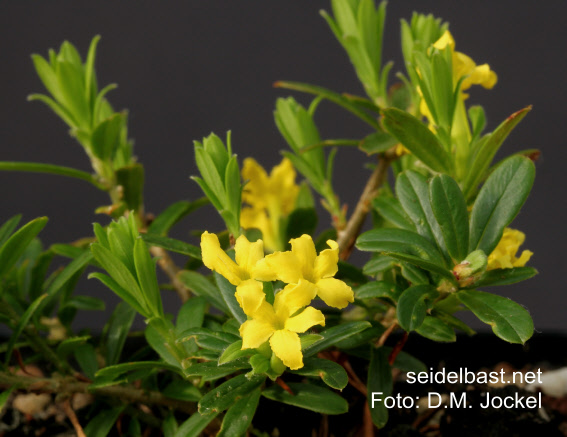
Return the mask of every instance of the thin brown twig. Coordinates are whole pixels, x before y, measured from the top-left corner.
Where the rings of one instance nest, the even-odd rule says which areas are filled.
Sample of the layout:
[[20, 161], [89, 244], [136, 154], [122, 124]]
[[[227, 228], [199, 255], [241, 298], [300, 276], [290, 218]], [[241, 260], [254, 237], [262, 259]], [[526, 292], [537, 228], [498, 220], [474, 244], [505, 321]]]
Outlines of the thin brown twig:
[[394, 152], [388, 152], [381, 154], [378, 164], [368, 180], [366, 185], [354, 210], [344, 229], [339, 231], [337, 241], [339, 248], [340, 257], [344, 260], [348, 259], [354, 246], [355, 241], [361, 230], [365, 219], [370, 209], [370, 203], [377, 193], [378, 188], [383, 184], [387, 176], [387, 171], [390, 163], [395, 157]]
[[363, 426], [362, 433], [363, 437], [374, 437], [375, 433], [374, 428], [375, 430], [374, 425], [371, 414], [370, 407], [368, 402], [365, 403], [365, 404], [363, 416]]
[[408, 332], [404, 332], [404, 333], [401, 339], [400, 339], [392, 350], [389, 356], [388, 360], [390, 365], [393, 365], [399, 353], [400, 353], [404, 346], [407, 340], [409, 335]]
[[179, 279], [177, 275], [181, 269], [177, 266], [171, 258], [166, 250], [160, 247], [153, 246], [149, 249], [153, 255], [158, 258], [158, 264], [160, 267], [169, 278], [180, 299], [184, 303], [190, 298], [191, 292]]
[[398, 325], [398, 323], [397, 322], [393, 322], [382, 335], [378, 340], [375, 345], [376, 347], [380, 347], [384, 345], [387, 339], [390, 335], [395, 329]]
[[295, 396], [295, 394], [289, 386], [279, 377], [278, 377], [275, 382], [282, 388], [287, 392], [293, 396]]
[[72, 408], [68, 397], [62, 404], [63, 409], [65, 413], [71, 422], [73, 426], [78, 437], [87, 437], [78, 419], [74, 410]]

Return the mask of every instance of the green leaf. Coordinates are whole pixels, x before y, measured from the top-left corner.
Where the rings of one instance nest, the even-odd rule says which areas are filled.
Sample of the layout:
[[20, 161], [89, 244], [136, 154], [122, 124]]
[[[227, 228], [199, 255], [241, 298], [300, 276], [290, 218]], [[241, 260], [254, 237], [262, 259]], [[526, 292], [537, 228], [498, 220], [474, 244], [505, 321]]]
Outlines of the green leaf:
[[313, 344], [323, 339], [324, 337], [318, 334], [305, 334], [301, 336], [300, 337], [301, 349], [304, 350]]
[[228, 208], [234, 215], [239, 216], [241, 208], [241, 196], [242, 188], [239, 168], [236, 156], [234, 155], [229, 160], [225, 172], [225, 188], [228, 200]]
[[398, 199], [387, 196], [379, 196], [372, 201], [372, 205], [383, 218], [399, 228], [413, 231], [416, 232], [416, 227], [403, 209]]
[[454, 282], [453, 274], [446, 268], [443, 257], [435, 246], [426, 239], [418, 234], [406, 230], [389, 228], [382, 228], [365, 232], [357, 238], [356, 246], [359, 250], [376, 252], [408, 262], [422, 268], [438, 274]]
[[447, 250], [452, 259], [458, 263], [465, 259], [469, 252], [468, 248], [469, 232], [468, 213], [465, 199], [457, 183], [450, 177], [446, 175], [437, 175], [431, 181], [429, 186], [430, 190], [430, 195], [431, 207], [441, 230]]
[[371, 416], [374, 424], [379, 428], [384, 427], [388, 420], [388, 411], [383, 401], [379, 402], [377, 401], [373, 403], [374, 393], [382, 393], [376, 397], [382, 400], [392, 394], [393, 388], [392, 372], [391, 367], [388, 361], [389, 357], [389, 351], [385, 348], [372, 348], [370, 362], [368, 370], [368, 381], [367, 385], [368, 393], [373, 395], [369, 396], [367, 401], [370, 407]]
[[383, 153], [387, 151], [398, 144], [398, 140], [386, 132], [379, 131], [369, 135], [362, 140], [359, 144], [359, 149], [365, 152], [369, 156], [373, 154]]
[[70, 281], [74, 278], [76, 274], [86, 267], [93, 259], [93, 255], [90, 251], [86, 250], [79, 256], [66, 266], [57, 276], [47, 289], [46, 292], [50, 300], [55, 297], [58, 292]]
[[431, 340], [438, 342], [456, 342], [456, 335], [454, 331], [448, 324], [441, 320], [435, 317], [427, 316], [423, 321], [423, 322], [416, 330], [417, 333]]
[[236, 360], [226, 364], [220, 365], [213, 361], [203, 362], [194, 364], [184, 370], [185, 377], [200, 376], [202, 382], [213, 381], [234, 373], [242, 369], [250, 369], [250, 364], [247, 359], [242, 359], [240, 360]]
[[201, 260], [201, 249], [198, 247], [182, 241], [175, 239], [155, 234], [143, 234], [139, 234], [143, 240], [149, 245], [163, 248], [167, 250], [189, 256], [197, 260]]
[[279, 81], [274, 84], [275, 87], [289, 89], [316, 95], [326, 99], [342, 107], [364, 121], [375, 129], [381, 130], [379, 123], [365, 111], [349, 99], [335, 92], [322, 87], [304, 83], [285, 81]]
[[12, 217], [5, 222], [0, 228], [0, 248], [2, 247], [16, 228], [21, 219], [21, 214]]
[[451, 157], [445, 150], [435, 135], [419, 120], [407, 112], [394, 108], [382, 109], [383, 118], [382, 123], [385, 129], [391, 134], [405, 147], [420, 160], [434, 171], [451, 174], [453, 170], [453, 163]]
[[368, 346], [369, 342], [370, 342], [378, 338], [384, 333], [385, 329], [383, 326], [376, 322], [374, 322], [372, 327], [349, 337], [334, 344], [335, 347], [340, 350], [346, 350], [358, 348], [362, 346]]
[[11, 394], [15, 389], [15, 387], [13, 387], [5, 390], [0, 393], [0, 413], [1, 415]]
[[163, 395], [169, 398], [175, 399], [188, 402], [197, 402], [201, 399], [202, 395], [198, 388], [193, 385], [190, 381], [178, 380], [173, 380], [162, 392]]
[[33, 301], [28, 307], [20, 319], [10, 338], [5, 354], [4, 362], [7, 367], [10, 362], [12, 352], [15, 344], [18, 339], [22, 333], [29, 323], [34, 314], [41, 304], [43, 300], [47, 297], [47, 294], [43, 294]]
[[226, 314], [229, 314], [229, 310], [226, 304], [220, 295], [218, 288], [214, 285], [204, 276], [196, 272], [187, 270], [182, 270], [177, 276], [179, 280], [195, 294], [203, 297], [209, 301], [212, 305]]
[[162, 236], [166, 236], [171, 228], [183, 218], [201, 207], [210, 203], [206, 197], [204, 197], [192, 202], [182, 201], [177, 202], [171, 205], [154, 219], [148, 229], [148, 234], [156, 234]]
[[10, 271], [25, 251], [27, 247], [45, 226], [48, 220], [45, 216], [31, 221], [25, 225], [21, 227], [18, 231], [11, 235], [0, 249], [0, 278]]
[[224, 171], [222, 177], [221, 176], [213, 160], [202, 147], [195, 146], [195, 156], [197, 165], [202, 177], [209, 189], [214, 195], [214, 199], [210, 198], [211, 201], [220, 212], [226, 206], [227, 196], [223, 183]]
[[86, 343], [91, 337], [89, 336], [82, 336], [80, 337], [74, 337], [68, 338], [64, 340], [57, 346], [56, 353], [61, 359], [65, 359], [69, 355], [74, 352], [75, 349], [79, 346]]
[[216, 272], [215, 271], [214, 276], [217, 286], [220, 291], [221, 296], [230, 312], [235, 319], [242, 325], [247, 319], [247, 317], [238, 303], [235, 296], [236, 288], [235, 286], [231, 284], [228, 280], [221, 275]]
[[484, 251], [488, 255], [494, 250], [501, 238], [505, 227], [509, 225], [518, 213], [528, 196], [533, 184], [535, 176], [535, 166], [530, 159], [519, 156], [512, 156], [504, 161], [490, 176], [480, 191], [472, 210], [470, 222], [469, 252], [479, 249]]
[[219, 437], [240, 437], [245, 434], [252, 421], [258, 405], [261, 393], [261, 389], [257, 388], [249, 394], [238, 400], [233, 406], [229, 408], [223, 420], [220, 431], [217, 435]]
[[219, 359], [218, 364], [221, 365], [235, 360], [239, 358], [251, 355], [255, 351], [250, 349], [242, 349], [242, 340], [237, 340], [224, 349]]
[[95, 375], [97, 379], [102, 378], [112, 380], [114, 380], [127, 373], [143, 370], [156, 370], [163, 369], [173, 371], [177, 371], [177, 367], [169, 365], [169, 364], [157, 361], [137, 361], [133, 362], [122, 363], [105, 367], [97, 371]]
[[386, 256], [378, 255], [373, 255], [373, 258], [364, 265], [363, 269], [363, 273], [367, 275], [372, 276], [390, 269], [395, 266], [395, 261], [391, 258]]
[[132, 324], [136, 313], [134, 309], [125, 302], [120, 302], [116, 307], [103, 331], [103, 340], [106, 364], [108, 366], [118, 363], [120, 360], [120, 356]]
[[177, 314], [176, 325], [176, 332], [181, 333], [189, 329], [201, 327], [203, 323], [207, 306], [206, 300], [202, 297], [196, 297], [191, 298], [184, 303]]
[[117, 183], [123, 187], [123, 199], [129, 210], [139, 212], [143, 206], [144, 168], [141, 164], [132, 164], [116, 170]]
[[315, 357], [311, 357], [306, 359], [302, 368], [292, 371], [292, 373], [305, 376], [320, 377], [329, 387], [339, 390], [344, 389], [348, 383], [348, 376], [344, 368], [340, 365], [332, 361]]
[[476, 290], [463, 290], [456, 294], [458, 299], [478, 317], [481, 321], [490, 325], [494, 333], [500, 338], [511, 343], [516, 343], [523, 344], [532, 336], [534, 327], [532, 319], [528, 311], [518, 304], [507, 298], [500, 296]]
[[85, 434], [89, 437], [106, 437], [109, 433], [113, 427], [116, 421], [122, 412], [126, 408], [126, 404], [112, 409], [102, 411], [89, 421], [88, 425], [84, 429]]
[[480, 148], [475, 152], [471, 167], [467, 174], [467, 178], [464, 183], [464, 187], [463, 191], [467, 200], [475, 193], [476, 189], [485, 176], [490, 164], [503, 142], [509, 134], [526, 115], [531, 110], [531, 106], [529, 106], [511, 115], [497, 127], [495, 131], [490, 135], [486, 141], [480, 143]]
[[537, 270], [531, 267], [523, 266], [525, 267], [520, 267], [488, 270], [474, 285], [475, 287], [488, 286], [496, 286], [514, 284], [529, 279], [537, 274]]
[[363, 321], [358, 321], [354, 322], [349, 322], [324, 330], [320, 334], [323, 338], [306, 348], [303, 352], [304, 357], [310, 357], [342, 340], [371, 327], [372, 326], [369, 322]]
[[367, 299], [386, 299], [394, 303], [397, 302], [403, 290], [394, 284], [384, 281], [372, 281], [355, 289], [355, 298], [360, 300]]
[[196, 412], [180, 426], [174, 436], [175, 437], [198, 437], [202, 435], [201, 433], [207, 426], [211, 422], [215, 419], [218, 413], [205, 415]]
[[165, 362], [180, 369], [182, 368], [178, 359], [174, 354], [169, 343], [170, 338], [166, 338], [172, 330], [173, 332], [173, 326], [169, 326], [170, 323], [165, 321], [162, 319], [153, 319], [147, 326], [144, 332], [147, 342], [158, 354]]
[[105, 311], [105, 302], [102, 300], [94, 297], [88, 296], [75, 296], [68, 300], [67, 300], [62, 308], [71, 307], [79, 310], [98, 311]]
[[234, 404], [239, 399], [262, 385], [265, 379], [265, 376], [254, 376], [250, 379], [245, 375], [239, 375], [210, 390], [199, 402], [199, 413], [204, 414], [202, 415], [222, 412]]
[[293, 238], [298, 238], [304, 234], [312, 235], [315, 231], [317, 225], [318, 219], [316, 211], [314, 208], [297, 208], [289, 215], [285, 233], [287, 242]]
[[346, 413], [348, 410], [348, 404], [345, 399], [333, 392], [327, 389], [307, 383], [288, 383], [289, 387], [294, 394], [292, 395], [278, 385], [271, 386], [263, 391], [262, 395], [269, 399], [324, 414], [334, 415]]
[[122, 127], [125, 125], [125, 115], [120, 113], [115, 113], [109, 118], [101, 122], [95, 129], [92, 135], [91, 142], [92, 146], [91, 149], [94, 155], [103, 161], [108, 161], [112, 160], [120, 143]]
[[94, 347], [88, 343], [85, 343], [75, 348], [74, 353], [75, 358], [81, 369], [84, 374], [90, 379], [94, 379], [96, 373], [98, 369], [98, 363], [96, 353]]
[[224, 351], [228, 346], [238, 340], [239, 338], [229, 333], [218, 331], [214, 331], [210, 329], [199, 327], [195, 327], [182, 332], [177, 340], [178, 343], [186, 342], [192, 339], [194, 339], [199, 346], [203, 348], [220, 352]]
[[397, 196], [402, 206], [416, 227], [417, 233], [432, 242], [436, 242], [445, 254], [444, 240], [442, 232], [433, 212], [430, 201], [429, 189], [426, 178], [418, 172], [412, 170], [408, 170], [398, 175], [395, 188]]
[[146, 245], [142, 239], [136, 239], [134, 246], [134, 260], [138, 281], [141, 287], [141, 290], [147, 301], [148, 305], [154, 316], [163, 317], [163, 309], [159, 286], [158, 285], [156, 271], [156, 267], [149, 253], [149, 251]]
[[398, 301], [397, 308], [397, 314], [398, 322], [403, 329], [409, 332], [420, 327], [424, 320], [426, 315], [426, 311], [430, 308], [432, 302], [439, 294], [434, 286], [422, 284], [411, 287], [405, 290], [401, 295]]

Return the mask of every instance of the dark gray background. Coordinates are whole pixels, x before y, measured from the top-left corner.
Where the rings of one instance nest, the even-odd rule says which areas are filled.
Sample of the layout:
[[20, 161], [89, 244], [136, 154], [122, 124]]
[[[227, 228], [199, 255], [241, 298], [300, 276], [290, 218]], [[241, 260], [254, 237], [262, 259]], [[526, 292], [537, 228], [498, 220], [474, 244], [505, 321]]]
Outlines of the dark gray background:
[[[84, 56], [93, 35], [102, 34], [96, 65], [100, 86], [115, 81], [120, 87], [108, 96], [116, 109], [130, 109], [130, 136], [136, 140], [135, 153], [147, 169], [146, 210], [157, 213], [176, 200], [200, 198], [201, 192], [188, 176], [196, 173], [191, 140], [232, 129], [234, 148], [241, 158], [252, 155], [267, 167], [279, 162], [279, 150], [286, 148], [274, 125], [272, 113], [276, 97], [289, 94], [270, 85], [278, 79], [312, 82], [343, 92], [362, 93], [349, 62], [317, 10], [330, 7], [327, 1], [189, 1], [179, 2], [70, 2], [0, 2], [0, 52], [3, 62], [0, 85], [0, 160], [20, 160], [54, 163], [91, 171], [81, 148], [67, 134], [66, 126], [40, 102], [26, 103], [26, 95], [44, 90], [34, 71], [29, 55], [35, 52], [43, 55], [66, 39], [74, 43]], [[411, 17], [411, 11], [431, 12], [449, 21], [459, 49], [479, 63], [488, 62], [500, 78], [494, 90], [471, 89], [471, 102], [484, 105], [491, 130], [509, 114], [531, 103], [535, 108], [504, 145], [504, 154], [535, 146], [543, 151], [533, 192], [513, 226], [527, 233], [526, 247], [535, 252], [531, 262], [541, 273], [534, 280], [499, 290], [524, 305], [533, 313], [536, 329], [544, 333], [567, 329], [564, 277], [566, 273], [565, 200], [565, 67], [567, 2], [562, 0], [532, 1], [392, 1], [388, 7], [384, 60], [395, 60], [394, 72], [402, 70], [399, 45], [399, 19]], [[0, 173], [0, 221], [22, 212], [26, 221], [44, 214], [51, 218], [42, 236], [46, 244], [71, 241], [91, 234], [91, 222], [107, 220], [94, 214], [95, 207], [107, 203], [107, 197], [86, 183], [53, 176]], [[353, 206], [368, 175], [363, 154], [351, 149], [338, 152], [335, 186], [343, 202]], [[323, 138], [362, 138], [370, 130], [350, 115], [325, 102], [319, 109], [317, 118]], [[197, 243], [188, 235], [189, 229], [221, 230], [221, 222], [210, 208], [179, 224], [175, 236]], [[112, 309], [116, 301], [109, 291], [85, 280], [79, 292], [103, 297]], [[101, 326], [107, 315], [92, 314], [92, 319], [81, 318], [80, 326]], [[326, 215], [322, 215], [322, 225], [329, 224]], [[176, 305], [176, 298], [170, 297], [170, 307]]]

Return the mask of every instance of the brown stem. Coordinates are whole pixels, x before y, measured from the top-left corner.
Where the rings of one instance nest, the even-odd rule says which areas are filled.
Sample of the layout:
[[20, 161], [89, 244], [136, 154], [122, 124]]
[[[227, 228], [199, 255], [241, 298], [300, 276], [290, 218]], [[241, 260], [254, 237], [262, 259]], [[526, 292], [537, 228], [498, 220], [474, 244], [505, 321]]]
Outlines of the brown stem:
[[391, 161], [396, 156], [388, 152], [380, 155], [380, 159], [376, 168], [370, 177], [353, 212], [344, 229], [339, 231], [337, 241], [339, 248], [340, 257], [344, 260], [348, 259], [353, 249], [357, 237], [360, 233], [365, 219], [370, 209], [370, 203], [377, 193], [378, 188], [383, 184], [387, 176], [387, 170]]
[[279, 377], [278, 377], [275, 382], [282, 388], [286, 391], [293, 396], [295, 396], [295, 394], [289, 386]]
[[66, 399], [62, 404], [63, 409], [65, 413], [71, 422], [73, 426], [78, 437], [87, 437], [75, 413], [70, 404], [70, 400]]
[[372, 419], [370, 408], [368, 402], [365, 402], [365, 404], [363, 416], [363, 421], [362, 436], [365, 437], [374, 437], [375, 434], [374, 429], [374, 425]]
[[393, 365], [399, 353], [400, 353], [404, 346], [408, 338], [408, 332], [404, 332], [404, 334], [392, 350], [389, 356], [388, 360], [390, 365]]
[[171, 281], [173, 286], [182, 302], [186, 302], [190, 297], [191, 294], [189, 289], [178, 279], [177, 274], [180, 270], [180, 269], [174, 262], [169, 255], [167, 251], [159, 247], [154, 246], [150, 248], [152, 255], [158, 258], [158, 264]]
[[395, 329], [398, 325], [397, 322], [393, 322], [382, 335], [376, 343], [375, 345], [377, 348], [383, 346], [389, 336]]
[[0, 387], [6, 388], [11, 387], [24, 390], [31, 392], [56, 393], [59, 395], [70, 395], [74, 393], [93, 393], [100, 396], [106, 396], [120, 399], [130, 403], [138, 403], [150, 405], [159, 405], [169, 407], [178, 411], [190, 414], [195, 412], [196, 408], [194, 403], [169, 398], [156, 391], [148, 391], [128, 386], [110, 386], [90, 389], [91, 384], [79, 381], [73, 378], [68, 378], [56, 379], [21, 376], [5, 372], [0, 372]]

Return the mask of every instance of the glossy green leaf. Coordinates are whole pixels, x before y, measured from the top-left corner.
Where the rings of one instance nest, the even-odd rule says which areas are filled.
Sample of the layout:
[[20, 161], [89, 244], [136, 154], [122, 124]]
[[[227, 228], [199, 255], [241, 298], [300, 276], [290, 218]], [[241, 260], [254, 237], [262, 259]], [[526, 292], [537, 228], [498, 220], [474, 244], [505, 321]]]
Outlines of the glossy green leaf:
[[214, 274], [215, 281], [220, 292], [222, 298], [233, 317], [241, 324], [247, 320], [247, 317], [238, 303], [235, 296], [236, 288], [235, 286], [231, 284], [228, 280], [221, 275], [216, 272]]
[[520, 282], [531, 278], [539, 272], [531, 267], [523, 266], [525, 267], [520, 267], [488, 270], [474, 285], [475, 287], [508, 285]]
[[376, 322], [372, 322], [372, 327], [356, 334], [352, 335], [347, 338], [342, 340], [335, 343], [335, 347], [340, 350], [346, 350], [358, 348], [362, 346], [368, 346], [370, 342], [380, 337], [384, 333], [385, 329], [382, 325]]
[[451, 327], [451, 328], [458, 329], [466, 334], [471, 336], [477, 333], [465, 323], [458, 318], [448, 312], [441, 310], [438, 306], [440, 302], [438, 304], [434, 305], [434, 309], [431, 313], [431, 315], [440, 320]]
[[181, 333], [178, 338], [177, 342], [182, 343], [194, 339], [200, 347], [220, 352], [224, 351], [228, 346], [238, 340], [240, 339], [231, 334], [200, 327], [191, 328]]
[[105, 311], [105, 302], [102, 300], [94, 297], [88, 296], [75, 296], [70, 299], [66, 301], [63, 308], [68, 307], [74, 308], [79, 310], [98, 311]]
[[22, 227], [12, 235], [11, 235], [0, 249], [0, 277], [4, 276], [17, 262], [33, 239], [37, 236], [47, 223], [48, 220], [45, 216], [31, 221]]
[[245, 375], [239, 375], [212, 389], [199, 401], [199, 413], [204, 414], [209, 414], [222, 412], [231, 406], [239, 399], [262, 385], [265, 379], [263, 376], [254, 376], [250, 379]]
[[214, 306], [218, 309], [229, 315], [229, 311], [228, 307], [222, 298], [217, 287], [204, 276], [196, 272], [187, 270], [182, 270], [177, 276], [181, 282], [195, 294], [203, 297]]
[[179, 427], [177, 431], [174, 436], [177, 437], [197, 437], [201, 436], [202, 431], [215, 419], [218, 413], [202, 415], [196, 411], [193, 415], [182, 424]]
[[167, 397], [173, 399], [189, 402], [198, 402], [202, 396], [202, 395], [198, 388], [191, 383], [193, 382], [182, 380], [173, 380], [168, 386], [163, 389], [162, 394]]
[[321, 335], [317, 334], [305, 334], [301, 336], [300, 337], [301, 349], [304, 350], [313, 344], [325, 338]]
[[452, 259], [458, 263], [465, 259], [468, 253], [469, 228], [468, 213], [466, 203], [463, 195], [457, 183], [450, 177], [446, 175], [437, 175], [429, 183], [431, 207], [439, 226], [448, 252]]
[[177, 314], [176, 323], [176, 332], [179, 334], [189, 329], [201, 327], [203, 323], [207, 306], [207, 301], [202, 297], [195, 296], [191, 298], [184, 303]]
[[47, 294], [43, 294], [36, 299], [29, 305], [24, 313], [21, 317], [9, 340], [7, 348], [5, 353], [5, 357], [4, 362], [6, 366], [9, 365], [14, 346], [16, 342], [22, 333], [29, 323], [35, 313], [40, 306], [42, 302], [47, 296]]
[[262, 393], [263, 396], [269, 399], [324, 414], [334, 415], [346, 413], [348, 410], [348, 404], [345, 399], [328, 389], [317, 386], [307, 383], [288, 383], [289, 387], [294, 394], [292, 395], [278, 385], [274, 385], [266, 389]]
[[110, 432], [121, 413], [126, 408], [126, 404], [121, 406], [102, 411], [89, 421], [88, 425], [84, 429], [85, 434], [89, 437], [106, 437]]
[[412, 170], [408, 170], [398, 175], [395, 188], [397, 196], [403, 208], [414, 224], [418, 234], [432, 242], [436, 242], [444, 254], [446, 252], [443, 235], [431, 207], [428, 184], [426, 178], [418, 172]]
[[167, 326], [169, 324], [162, 319], [153, 319], [147, 326], [144, 332], [147, 342], [158, 354], [165, 362], [177, 368], [181, 368], [179, 360], [176, 356], [171, 348], [172, 346], [168, 343], [172, 340], [168, 336], [170, 331], [173, 337], [173, 326]]
[[12, 217], [2, 224], [0, 228], [0, 248], [2, 247], [16, 228], [21, 219], [21, 213]]
[[398, 140], [389, 134], [385, 132], [380, 131], [371, 134], [366, 137], [361, 141], [359, 145], [359, 149], [360, 149], [369, 155], [386, 152], [397, 144], [398, 144]]
[[398, 300], [397, 309], [397, 317], [399, 325], [405, 330], [409, 332], [415, 330], [420, 327], [424, 320], [427, 312], [433, 301], [439, 294], [434, 286], [422, 284], [410, 287], [403, 292]]
[[395, 260], [389, 257], [380, 255], [374, 255], [372, 259], [365, 264], [363, 268], [363, 273], [367, 275], [372, 276], [390, 269], [396, 264]]
[[519, 156], [514, 156], [505, 160], [490, 176], [480, 191], [472, 210], [470, 224], [469, 253], [479, 248], [489, 255], [494, 250], [501, 238], [505, 227], [509, 225], [518, 213], [528, 196], [533, 184], [535, 176], [535, 167], [532, 161], [527, 158]]
[[417, 333], [431, 340], [438, 342], [452, 342], [456, 341], [456, 335], [453, 329], [446, 323], [438, 318], [430, 316], [426, 316], [423, 322], [416, 330]]
[[475, 151], [470, 169], [467, 173], [467, 179], [465, 180], [463, 192], [468, 200], [474, 193], [476, 189], [486, 175], [489, 166], [500, 147], [509, 134], [526, 115], [531, 109], [531, 105], [511, 115], [497, 127], [495, 131], [489, 136], [487, 140], [481, 143], [479, 149]]
[[216, 437], [241, 437], [245, 434], [251, 423], [259, 403], [261, 393], [261, 389], [257, 388], [249, 394], [238, 400], [233, 406], [229, 408], [223, 420], [220, 430]]
[[[384, 348], [372, 348], [371, 357], [368, 372], [367, 390], [370, 395], [367, 401], [370, 407], [370, 411], [373, 423], [379, 428], [384, 427], [388, 420], [388, 411], [384, 404], [383, 399], [388, 396], [392, 395], [393, 387], [392, 372], [391, 367], [388, 361], [389, 355], [389, 351]], [[376, 399], [382, 399], [380, 402]]]
[[349, 322], [324, 330], [319, 334], [324, 338], [305, 348], [303, 352], [304, 357], [310, 357], [340, 341], [371, 327], [372, 326], [369, 322], [363, 321], [358, 321], [354, 322]]
[[159, 286], [157, 281], [156, 268], [153, 260], [150, 255], [148, 248], [142, 239], [136, 239], [134, 246], [134, 262], [136, 269], [137, 276], [142, 292], [148, 303], [148, 307], [151, 309], [153, 316], [163, 316], [163, 309]]
[[318, 220], [317, 214], [314, 208], [297, 208], [289, 215], [285, 233], [287, 242], [293, 238], [299, 238], [301, 235], [306, 234], [312, 235], [316, 228]]
[[523, 344], [532, 336], [534, 328], [533, 322], [529, 313], [525, 308], [509, 299], [504, 297], [476, 290], [465, 290], [457, 292], [457, 298], [479, 318], [483, 322], [491, 326], [494, 333], [499, 337], [508, 342]]
[[213, 361], [202, 362], [194, 364], [184, 370], [184, 375], [187, 377], [199, 376], [203, 382], [212, 381], [219, 379], [232, 374], [240, 370], [250, 368], [250, 364], [247, 359], [241, 359], [232, 361], [226, 364], [220, 365]]
[[103, 337], [104, 353], [106, 360], [106, 365], [110, 366], [119, 362], [121, 353], [135, 316], [136, 312], [132, 307], [125, 302], [120, 302], [116, 307], [103, 331]]
[[51, 174], [75, 178], [88, 182], [100, 189], [105, 189], [92, 174], [67, 167], [49, 164], [24, 162], [4, 162], [0, 162], [0, 171], [16, 171]]
[[397, 302], [403, 290], [394, 284], [384, 281], [372, 281], [355, 289], [355, 299], [386, 299], [394, 303]]
[[385, 129], [392, 135], [413, 154], [426, 165], [435, 171], [451, 174], [453, 169], [453, 163], [451, 157], [445, 150], [435, 135], [419, 120], [407, 112], [394, 108], [382, 109], [383, 119], [382, 123]]
[[154, 219], [148, 228], [148, 234], [156, 234], [162, 236], [166, 236], [171, 228], [182, 219], [189, 214], [203, 206], [208, 204], [209, 200], [206, 198], [201, 198], [193, 202], [183, 201], [177, 202], [169, 206], [160, 214]]
[[348, 383], [348, 376], [345, 370], [341, 365], [329, 360], [313, 357], [309, 357], [304, 362], [304, 366], [297, 370], [292, 371], [292, 373], [305, 376], [320, 377], [329, 387], [339, 390], [344, 389]]
[[15, 389], [15, 387], [13, 387], [5, 390], [0, 393], [0, 413], [1, 415], [11, 394]]
[[386, 196], [379, 196], [372, 201], [372, 205], [377, 212], [386, 220], [398, 227], [402, 229], [410, 230], [416, 232], [416, 227], [403, 209], [398, 199]]
[[242, 340], [237, 340], [224, 349], [218, 361], [219, 365], [225, 364], [242, 357], [251, 355], [255, 351], [248, 349], [242, 349]]

